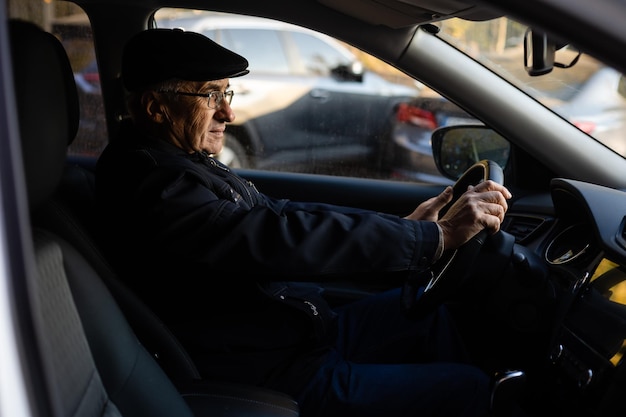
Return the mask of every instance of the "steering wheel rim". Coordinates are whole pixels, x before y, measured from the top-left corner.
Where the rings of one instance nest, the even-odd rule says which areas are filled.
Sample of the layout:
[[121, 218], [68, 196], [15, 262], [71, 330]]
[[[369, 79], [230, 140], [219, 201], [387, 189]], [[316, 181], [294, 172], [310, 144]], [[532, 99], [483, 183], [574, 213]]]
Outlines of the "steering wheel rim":
[[[406, 280], [402, 289], [402, 302], [405, 313], [410, 317], [420, 316], [431, 311], [446, 300], [454, 290], [459, 287], [471, 273], [472, 265], [480, 252], [489, 235], [488, 231], [483, 229], [459, 248], [446, 253], [425, 272], [427, 276], [414, 274]], [[504, 175], [501, 167], [492, 160], [481, 160], [470, 167], [455, 183], [453, 187], [453, 199], [440, 212], [440, 216], [444, 215], [449, 209], [467, 189], [471, 185], [475, 185], [483, 181], [490, 180], [500, 184], [504, 183]]]

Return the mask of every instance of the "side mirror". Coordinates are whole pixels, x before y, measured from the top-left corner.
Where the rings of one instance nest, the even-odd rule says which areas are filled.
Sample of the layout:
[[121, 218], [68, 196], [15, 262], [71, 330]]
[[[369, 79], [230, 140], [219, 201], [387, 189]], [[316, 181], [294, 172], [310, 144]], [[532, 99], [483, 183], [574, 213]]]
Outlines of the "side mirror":
[[477, 162], [486, 159], [494, 161], [504, 170], [508, 162], [510, 153], [510, 144], [505, 138], [486, 126], [474, 125], [456, 125], [439, 128], [433, 131], [431, 140], [434, 160], [440, 172], [448, 178], [455, 181], [471, 166]]
[[360, 62], [356, 61], [348, 65], [344, 64], [339, 65], [331, 70], [331, 73], [334, 78], [339, 81], [350, 81], [363, 82], [363, 66]]

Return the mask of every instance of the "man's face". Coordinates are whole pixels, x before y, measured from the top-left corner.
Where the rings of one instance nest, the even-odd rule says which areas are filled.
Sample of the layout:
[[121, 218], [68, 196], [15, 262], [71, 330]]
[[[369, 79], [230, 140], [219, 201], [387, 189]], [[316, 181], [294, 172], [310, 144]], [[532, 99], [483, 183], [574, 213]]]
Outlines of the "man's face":
[[[163, 127], [169, 141], [179, 147], [189, 152], [205, 151], [210, 154], [217, 154], [222, 150], [224, 139], [224, 132], [227, 122], [231, 122], [235, 119], [235, 115], [230, 106], [227, 98], [223, 99], [216, 108], [211, 108], [208, 97], [188, 96], [180, 93], [192, 93], [207, 94], [211, 92], [226, 92], [229, 84], [228, 79], [206, 82], [188, 82], [178, 88], [177, 100], [168, 100], [164, 112], [164, 120]], [[215, 96], [211, 99], [211, 105], [215, 107]]]

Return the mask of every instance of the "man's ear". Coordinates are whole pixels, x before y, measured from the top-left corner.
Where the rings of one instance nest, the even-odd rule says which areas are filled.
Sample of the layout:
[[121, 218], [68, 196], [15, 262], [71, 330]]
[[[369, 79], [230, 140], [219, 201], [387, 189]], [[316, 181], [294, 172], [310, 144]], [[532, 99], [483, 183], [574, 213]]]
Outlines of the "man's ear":
[[147, 118], [152, 121], [157, 123], [161, 123], [167, 119], [167, 115], [165, 110], [164, 105], [160, 99], [154, 91], [147, 91], [142, 94], [141, 99], [141, 104], [144, 108], [146, 113]]

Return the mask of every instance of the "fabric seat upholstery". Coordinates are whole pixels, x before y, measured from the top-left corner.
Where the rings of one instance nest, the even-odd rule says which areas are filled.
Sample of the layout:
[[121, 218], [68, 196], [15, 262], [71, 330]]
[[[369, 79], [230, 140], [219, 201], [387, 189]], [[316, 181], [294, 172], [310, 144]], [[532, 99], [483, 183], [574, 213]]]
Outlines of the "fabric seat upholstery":
[[45, 324], [44, 333], [50, 342], [47, 346], [53, 351], [51, 357], [63, 359], [49, 361], [57, 366], [50, 373], [66, 389], [60, 389], [54, 397], [61, 402], [69, 402], [63, 409], [72, 410], [71, 404], [79, 403], [75, 416], [119, 415], [124, 416], [173, 416], [190, 417], [194, 415], [175, 387], [135, 337], [107, 289], [90, 266], [71, 245], [49, 232], [35, 229], [35, 235], [37, 263], [39, 270], [40, 299], [46, 308], [42, 310], [41, 317]]

